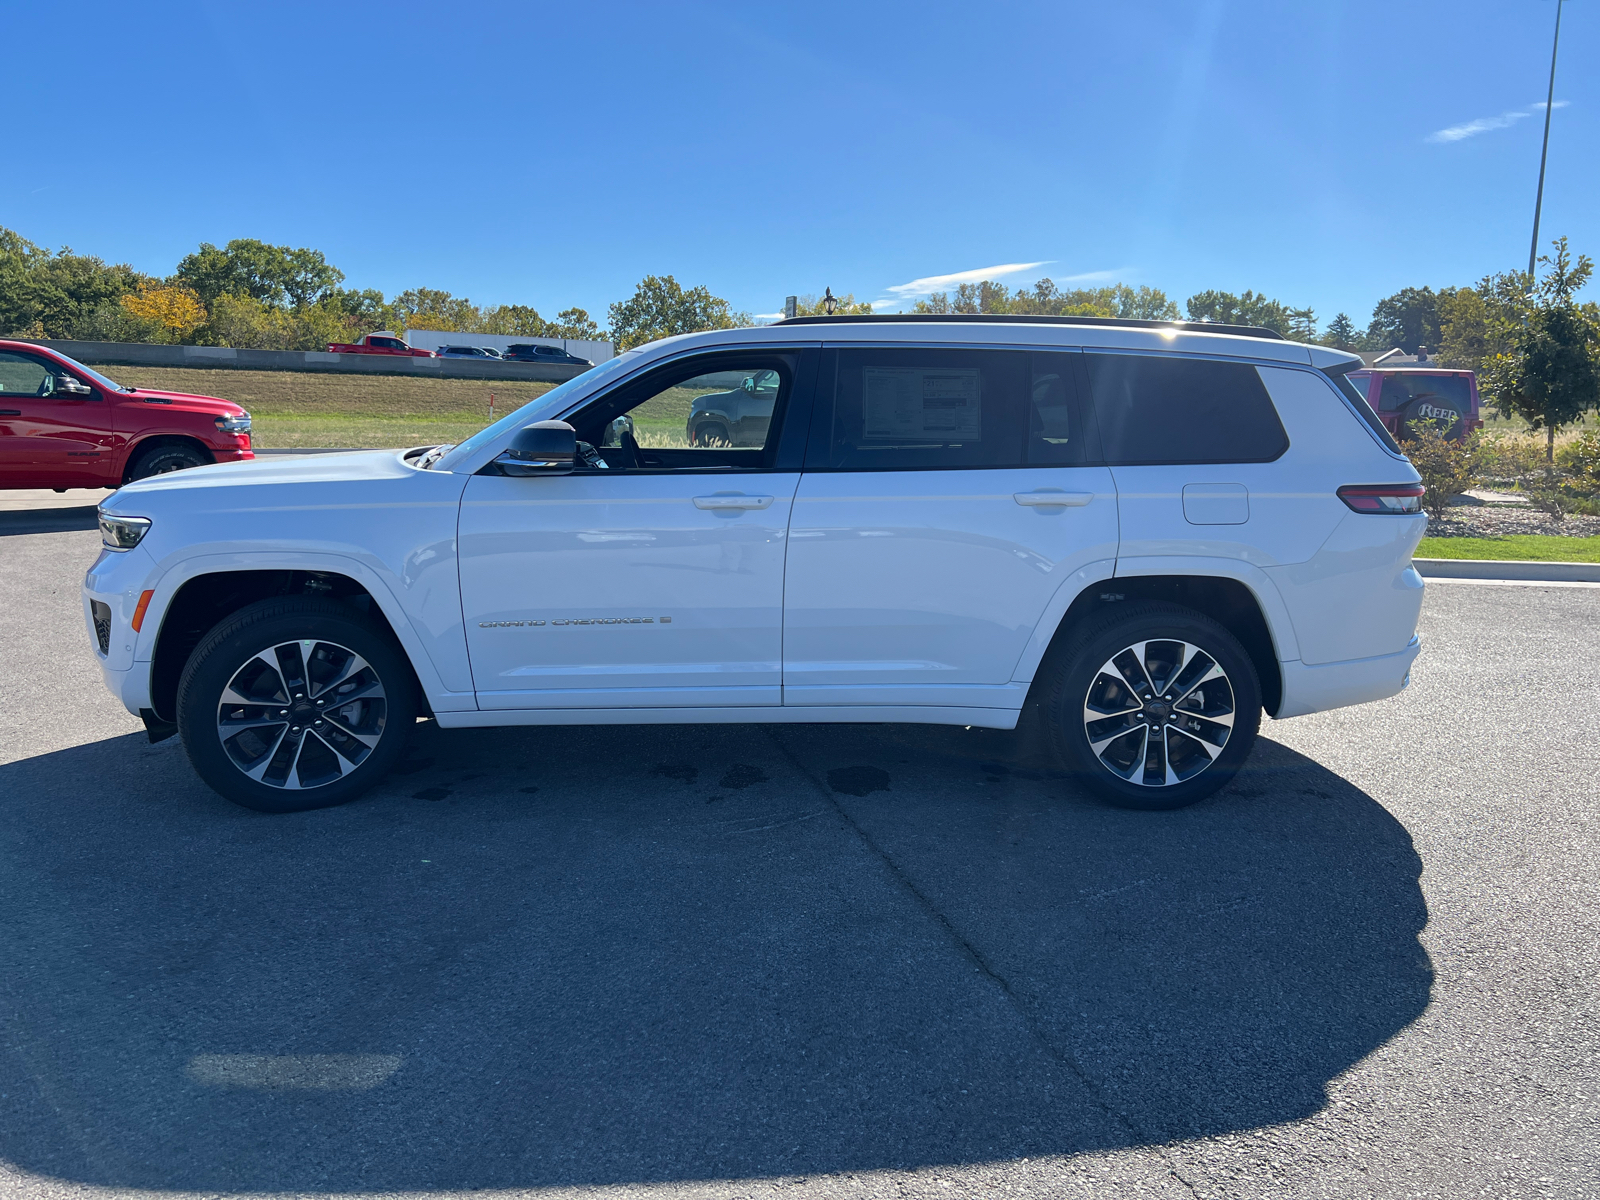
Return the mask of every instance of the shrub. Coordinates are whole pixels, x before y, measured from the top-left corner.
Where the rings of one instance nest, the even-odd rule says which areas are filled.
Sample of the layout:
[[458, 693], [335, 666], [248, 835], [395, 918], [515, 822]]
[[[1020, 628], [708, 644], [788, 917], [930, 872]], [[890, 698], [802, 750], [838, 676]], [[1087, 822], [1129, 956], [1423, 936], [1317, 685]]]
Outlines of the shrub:
[[1441, 518], [1452, 500], [1479, 482], [1485, 453], [1485, 444], [1481, 433], [1475, 432], [1463, 442], [1445, 437], [1436, 419], [1426, 419], [1410, 423], [1411, 436], [1406, 445], [1408, 456], [1421, 476], [1425, 489], [1423, 506], [1435, 520]]

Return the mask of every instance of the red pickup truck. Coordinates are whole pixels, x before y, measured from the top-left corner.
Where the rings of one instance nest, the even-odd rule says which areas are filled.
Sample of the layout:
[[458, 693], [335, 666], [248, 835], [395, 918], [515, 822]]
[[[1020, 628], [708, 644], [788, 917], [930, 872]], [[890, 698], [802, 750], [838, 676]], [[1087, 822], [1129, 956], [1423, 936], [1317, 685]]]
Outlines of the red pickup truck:
[[30, 343], [0, 340], [0, 489], [110, 488], [155, 474], [209, 464], [253, 459], [250, 415], [238, 405], [220, 398], [125, 386], [56, 351]]
[[332, 353], [367, 354], [418, 357], [436, 357], [435, 351], [413, 348], [391, 331], [378, 331], [364, 336], [354, 344], [329, 343], [327, 349]]

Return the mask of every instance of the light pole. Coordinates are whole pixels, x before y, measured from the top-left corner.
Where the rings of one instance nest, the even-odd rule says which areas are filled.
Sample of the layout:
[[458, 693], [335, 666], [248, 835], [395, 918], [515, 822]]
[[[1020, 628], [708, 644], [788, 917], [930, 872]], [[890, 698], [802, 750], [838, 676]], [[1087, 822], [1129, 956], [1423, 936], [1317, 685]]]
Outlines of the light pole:
[[1551, 117], [1553, 106], [1553, 98], [1556, 58], [1559, 42], [1559, 31], [1563, 0], [1557, 0], [1557, 8], [1548, 93], [1547, 98], [1542, 151], [1528, 272], [1531, 281], [1535, 271], [1539, 236], [1539, 229]]

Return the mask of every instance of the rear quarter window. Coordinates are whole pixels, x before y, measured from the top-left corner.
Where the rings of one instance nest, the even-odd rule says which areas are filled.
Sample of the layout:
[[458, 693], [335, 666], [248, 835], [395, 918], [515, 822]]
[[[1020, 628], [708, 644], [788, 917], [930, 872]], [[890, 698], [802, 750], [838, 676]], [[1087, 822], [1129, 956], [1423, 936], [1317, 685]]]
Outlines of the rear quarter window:
[[1111, 465], [1138, 465], [1260, 462], [1273, 461], [1287, 451], [1289, 440], [1258, 371], [1250, 364], [1160, 355], [1127, 355], [1092, 352], [1085, 356], [1105, 461]]

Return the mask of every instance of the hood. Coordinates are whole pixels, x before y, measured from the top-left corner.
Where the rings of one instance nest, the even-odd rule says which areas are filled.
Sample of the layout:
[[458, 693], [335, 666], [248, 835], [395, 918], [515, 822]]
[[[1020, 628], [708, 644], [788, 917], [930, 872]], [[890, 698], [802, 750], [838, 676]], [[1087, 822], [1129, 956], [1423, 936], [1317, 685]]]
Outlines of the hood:
[[137, 515], [143, 503], [174, 501], [187, 504], [227, 504], [224, 489], [275, 488], [309, 484], [318, 485], [397, 479], [416, 474], [416, 469], [402, 462], [403, 450], [373, 450], [326, 454], [285, 455], [228, 463], [220, 463], [153, 476], [122, 486], [102, 503], [103, 510]]
[[154, 401], [163, 406], [167, 404], [189, 411], [202, 412], [217, 415], [235, 415], [245, 411], [239, 404], [222, 398], [139, 387], [135, 391], [120, 393], [119, 398], [122, 402]]

